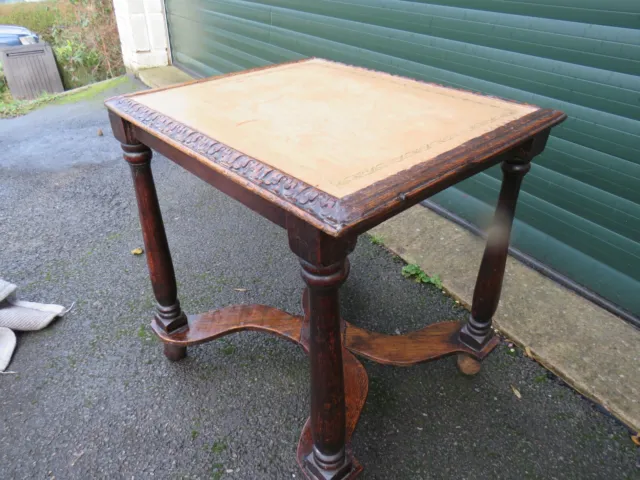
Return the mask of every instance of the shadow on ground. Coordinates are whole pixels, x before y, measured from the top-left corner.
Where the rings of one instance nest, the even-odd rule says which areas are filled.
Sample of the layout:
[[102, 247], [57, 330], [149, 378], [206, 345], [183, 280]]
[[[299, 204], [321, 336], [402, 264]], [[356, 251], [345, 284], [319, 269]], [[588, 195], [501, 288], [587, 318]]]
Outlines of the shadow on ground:
[[[165, 479], [273, 479], [302, 478], [295, 461], [295, 446], [308, 409], [307, 359], [297, 347], [258, 333], [244, 333], [190, 349], [188, 358], [177, 364], [167, 362], [147, 325], [152, 313], [152, 297], [144, 257], [129, 254], [142, 243], [129, 174], [110, 131], [101, 99], [49, 107], [15, 120], [0, 120], [0, 276], [19, 285], [23, 299], [77, 305], [69, 315], [44, 331], [19, 335], [19, 346], [10, 368], [17, 373], [0, 376], [0, 479], [160, 478]], [[482, 372], [473, 379], [459, 375], [451, 358], [403, 370], [364, 362], [370, 376], [370, 396], [355, 437], [354, 450], [365, 467], [364, 479], [638, 479], [637, 454], [626, 429], [555, 379], [534, 362], [502, 346], [485, 362]], [[301, 282], [295, 257], [288, 251], [284, 232], [159, 156], [152, 162], [185, 310], [196, 313], [238, 302], [265, 303], [300, 314]], [[385, 332], [402, 332], [444, 319], [463, 319], [466, 312], [435, 288], [402, 279], [400, 261], [363, 237], [352, 257], [352, 273], [343, 290], [344, 316], [359, 325]], [[140, 87], [131, 81], [117, 86], [120, 92]], [[512, 385], [523, 394], [520, 400], [514, 395]]]

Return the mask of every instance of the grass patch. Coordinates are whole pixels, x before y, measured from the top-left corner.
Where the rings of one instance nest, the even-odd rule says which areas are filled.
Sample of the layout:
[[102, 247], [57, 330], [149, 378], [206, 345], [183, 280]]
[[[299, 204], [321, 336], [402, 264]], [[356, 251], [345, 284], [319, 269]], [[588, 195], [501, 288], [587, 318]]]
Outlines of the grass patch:
[[220, 480], [224, 474], [224, 468], [223, 464], [219, 463], [215, 463], [212, 465], [211, 480]]
[[232, 344], [227, 341], [223, 341], [224, 345], [221, 349], [222, 353], [226, 355], [231, 355], [236, 351], [236, 347]]
[[549, 380], [546, 374], [542, 374], [540, 375], [539, 375], [534, 378], [534, 382], [539, 384], [541, 383], [545, 383]]
[[9, 92], [4, 92], [0, 97], [0, 118], [10, 118], [23, 115], [53, 101], [56, 97], [55, 95], [45, 94], [38, 98], [33, 100], [17, 100], [12, 98]]
[[90, 100], [96, 97], [101, 93], [115, 87], [128, 81], [127, 76], [121, 76], [90, 85], [85, 88], [80, 88], [73, 91], [60, 94], [54, 99], [56, 104], [68, 104], [86, 100]]
[[215, 441], [211, 447], [211, 452], [215, 454], [220, 454], [226, 450], [227, 449], [227, 445], [222, 441]]
[[378, 234], [370, 234], [370, 240], [371, 244], [376, 245], [384, 245], [384, 241], [382, 236]]
[[126, 76], [121, 76], [83, 88], [58, 94], [44, 94], [39, 98], [31, 100], [19, 100], [15, 99], [6, 91], [0, 95], [0, 118], [11, 118], [24, 115], [36, 109], [49, 104], [67, 104], [94, 98], [99, 94], [128, 80]]

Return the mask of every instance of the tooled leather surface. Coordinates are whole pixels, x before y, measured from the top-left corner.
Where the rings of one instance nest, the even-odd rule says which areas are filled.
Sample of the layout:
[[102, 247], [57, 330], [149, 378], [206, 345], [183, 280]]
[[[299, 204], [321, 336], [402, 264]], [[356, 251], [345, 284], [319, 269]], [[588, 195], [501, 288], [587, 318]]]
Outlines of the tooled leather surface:
[[180, 144], [186, 149], [194, 152], [229, 171], [235, 173], [256, 186], [273, 194], [312, 215], [331, 227], [338, 228], [342, 223], [338, 217], [338, 199], [310, 185], [269, 166], [191, 128], [143, 105], [128, 97], [117, 97], [107, 103], [114, 111], [123, 113], [153, 131], [161, 134]]

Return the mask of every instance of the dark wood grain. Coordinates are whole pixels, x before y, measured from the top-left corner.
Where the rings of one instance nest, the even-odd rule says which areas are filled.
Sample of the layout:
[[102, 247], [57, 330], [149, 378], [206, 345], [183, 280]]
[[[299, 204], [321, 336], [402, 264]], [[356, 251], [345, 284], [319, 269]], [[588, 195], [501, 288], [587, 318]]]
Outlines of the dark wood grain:
[[[435, 323], [419, 330], [400, 335], [390, 335], [373, 332], [359, 327], [342, 319], [341, 326], [343, 333], [343, 345], [350, 351], [358, 355], [380, 364], [407, 367], [458, 353], [468, 355], [471, 359], [479, 361], [485, 358], [500, 342], [498, 337], [492, 338], [482, 349], [477, 351], [463, 344], [458, 337], [462, 324], [456, 321]], [[308, 316], [309, 308], [309, 291], [304, 289], [302, 299], [303, 312]]]
[[[342, 353], [344, 369], [344, 383], [346, 418], [345, 432], [346, 440], [346, 453], [351, 459], [351, 469], [340, 480], [352, 480], [359, 476], [363, 469], [362, 465], [353, 455], [351, 444], [351, 439], [358, 422], [368, 394], [368, 376], [365, 369], [355, 356], [344, 348]], [[306, 478], [312, 480], [316, 479], [310, 476], [305, 464], [305, 460], [312, 452], [313, 443], [310, 417], [305, 423], [302, 431], [297, 450], [297, 460]]]
[[138, 103], [134, 99], [126, 97], [117, 97], [109, 105], [117, 111], [134, 119], [147, 130], [167, 137], [177, 144], [185, 151], [206, 158], [210, 167], [217, 167], [218, 171], [222, 170], [228, 175], [252, 191], [270, 193], [317, 218], [322, 222], [335, 228], [339, 226], [338, 220], [335, 216], [337, 199], [295, 178], [265, 164], [174, 120]]
[[[304, 329], [303, 320], [300, 316], [291, 315], [276, 308], [262, 305], [235, 305], [218, 310], [190, 316], [188, 326], [168, 334], [153, 321], [151, 325], [153, 330], [166, 345], [173, 347], [183, 347], [204, 343], [231, 334], [247, 330], [260, 331], [300, 344], [308, 354], [311, 350], [309, 337], [301, 334]], [[362, 466], [352, 455], [350, 442], [366, 400], [368, 391], [368, 376], [362, 364], [346, 349], [342, 348], [342, 357], [341, 366], [343, 370], [344, 388], [344, 449], [351, 461], [348, 468], [335, 470], [330, 474], [343, 472], [346, 476], [334, 477], [342, 479], [354, 479], [362, 470]], [[303, 427], [298, 448], [298, 460], [307, 478], [314, 479], [326, 477], [313, 476], [304, 461], [313, 451], [313, 445], [310, 416]]]
[[460, 331], [459, 337], [462, 343], [475, 350], [481, 350], [491, 339], [494, 334], [492, 328], [492, 318], [498, 306], [502, 285], [508, 252], [509, 241], [521, 184], [524, 176], [530, 169], [530, 158], [514, 158], [501, 164], [504, 176], [492, 225], [489, 232], [473, 295], [471, 314], [467, 322]]
[[354, 353], [381, 364], [399, 366], [410, 366], [420, 363], [433, 360], [456, 353], [466, 353], [480, 360], [490, 353], [499, 343], [499, 339], [495, 338], [493, 342], [488, 342], [481, 351], [476, 351], [461, 343], [458, 337], [461, 326], [460, 322], [443, 322], [430, 325], [420, 330], [401, 335], [388, 335], [372, 332], [355, 326], [347, 322], [345, 324], [344, 339], [345, 347]]
[[464, 144], [432, 159], [405, 170], [339, 200], [338, 204], [342, 211], [341, 217], [343, 227], [336, 235], [345, 236], [363, 233], [388, 219], [445, 189], [493, 166], [515, 158], [530, 158], [542, 152], [550, 131], [550, 127], [562, 122], [567, 117], [563, 112], [541, 109]]
[[171, 333], [166, 332], [152, 322], [152, 328], [162, 341], [172, 345], [181, 346], [195, 345], [211, 341], [223, 336], [247, 330], [260, 331], [273, 334], [296, 343], [300, 343], [300, 332], [302, 324], [302, 318], [282, 311], [273, 307], [255, 304], [253, 305], [233, 305], [219, 310], [188, 316], [188, 327]]
[[[138, 206], [147, 262], [153, 290], [157, 303], [156, 308], [155, 321], [161, 329], [171, 332], [187, 324], [187, 319], [181, 309], [177, 294], [177, 288], [174, 270], [150, 165], [152, 157], [152, 152], [148, 147], [138, 142], [134, 136], [129, 125], [117, 118], [111, 117], [112, 122], [115, 126], [114, 131], [121, 141], [129, 143], [121, 143], [124, 158], [130, 166]], [[173, 360], [180, 357], [177, 351], [170, 352]]]
[[311, 373], [311, 406], [310, 427], [313, 444], [311, 450], [305, 458], [305, 473], [311, 478], [322, 480], [345, 479], [353, 469], [353, 461], [346, 448], [346, 421], [343, 354], [339, 295], [339, 287], [347, 278], [349, 270], [346, 258], [355, 246], [355, 239], [335, 239], [301, 221], [291, 223], [288, 229], [290, 249], [300, 257], [301, 275], [307, 286], [309, 307], [305, 312], [305, 320], [308, 325], [308, 338]]
[[286, 228], [288, 213], [283, 206], [284, 201], [273, 195], [266, 195], [264, 191], [253, 190], [249, 184], [239, 183], [223, 172], [212, 170], [206, 162], [199, 161], [173, 145], [141, 129], [136, 129], [135, 133], [143, 143], [147, 145], [157, 152], [165, 156], [217, 189], [281, 227]]

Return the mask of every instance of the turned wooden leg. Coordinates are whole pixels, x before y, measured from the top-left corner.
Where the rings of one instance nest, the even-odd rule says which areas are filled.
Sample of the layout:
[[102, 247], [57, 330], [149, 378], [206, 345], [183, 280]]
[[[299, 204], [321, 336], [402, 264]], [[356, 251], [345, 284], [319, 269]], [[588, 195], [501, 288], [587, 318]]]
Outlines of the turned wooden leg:
[[[174, 270], [150, 165], [152, 154], [148, 147], [139, 143], [123, 143], [124, 158], [130, 165], [135, 189], [144, 241], [146, 255], [152, 286], [157, 303], [154, 321], [164, 332], [172, 332], [187, 325], [187, 316], [182, 312], [177, 295], [177, 289]], [[186, 356], [186, 347], [165, 345], [164, 354], [171, 360], [178, 360]]]
[[340, 286], [347, 278], [349, 270], [345, 258], [355, 245], [355, 241], [336, 240], [312, 228], [302, 226], [288, 230], [291, 248], [300, 258], [302, 277], [307, 286], [309, 303], [307, 311], [309, 351], [311, 371], [311, 412], [310, 421], [313, 446], [305, 459], [306, 474], [317, 480], [336, 480], [348, 478], [352, 468], [352, 460], [346, 449], [346, 420], [340, 309], [338, 292]]
[[[480, 350], [490, 341], [494, 334], [492, 328], [492, 318], [497, 308], [499, 301], [508, 251], [509, 242], [517, 201], [522, 180], [524, 176], [530, 169], [530, 159], [523, 160], [518, 158], [514, 158], [503, 163], [502, 168], [504, 175], [493, 223], [490, 229], [474, 292], [471, 313], [467, 322], [460, 331], [460, 341], [474, 350]], [[463, 373], [472, 374], [479, 372], [480, 364], [477, 360], [464, 353], [458, 356], [458, 366]]]
[[342, 478], [350, 469], [350, 460], [346, 458], [345, 447], [345, 406], [338, 287], [346, 278], [346, 271], [344, 261], [325, 267], [312, 265], [302, 260], [302, 275], [309, 288], [309, 338], [311, 373], [311, 424], [313, 443], [312, 453], [307, 457], [307, 463], [310, 470], [320, 478]]

